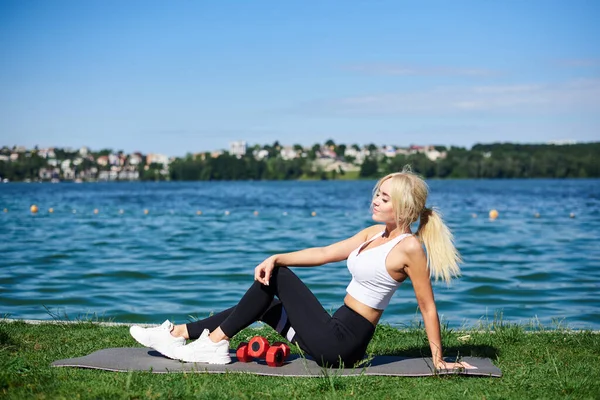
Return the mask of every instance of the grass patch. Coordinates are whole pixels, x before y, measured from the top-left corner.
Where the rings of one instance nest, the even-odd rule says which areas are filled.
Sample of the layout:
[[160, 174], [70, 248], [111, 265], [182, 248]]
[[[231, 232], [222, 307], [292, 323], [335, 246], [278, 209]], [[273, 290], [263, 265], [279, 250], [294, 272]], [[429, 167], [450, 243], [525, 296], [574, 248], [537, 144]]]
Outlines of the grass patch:
[[[537, 326], [526, 326], [497, 323], [481, 328], [459, 331], [443, 328], [443, 343], [446, 356], [481, 356], [491, 358], [504, 374], [502, 378], [476, 378], [456, 376], [436, 376], [421, 378], [383, 377], [343, 377], [331, 374], [318, 378], [284, 378], [237, 374], [206, 374], [188, 373], [154, 374], [146, 372], [119, 373], [71, 368], [52, 368], [49, 364], [55, 360], [82, 356], [103, 348], [140, 346], [130, 337], [126, 326], [103, 326], [90, 321], [36, 325], [0, 320], [0, 397], [11, 399], [34, 398], [170, 399], [175, 398], [247, 399], [292, 398], [412, 398], [416, 399], [481, 398], [521, 399], [534, 398], [598, 398], [600, 394], [600, 335], [587, 331], [576, 332], [563, 328], [550, 330]], [[392, 354], [408, 356], [431, 356], [424, 330], [418, 325], [402, 331], [386, 325], [379, 325], [368, 350], [368, 354]], [[271, 328], [245, 329], [232, 340], [231, 348], [257, 334], [266, 335], [271, 341], [279, 338]]]

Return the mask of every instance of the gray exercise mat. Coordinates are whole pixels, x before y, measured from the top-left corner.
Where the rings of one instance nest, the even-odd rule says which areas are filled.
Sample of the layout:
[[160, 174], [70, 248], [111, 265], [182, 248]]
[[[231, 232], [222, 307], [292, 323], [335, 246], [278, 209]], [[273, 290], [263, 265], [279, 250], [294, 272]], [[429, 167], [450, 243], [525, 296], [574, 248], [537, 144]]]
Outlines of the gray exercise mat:
[[[166, 358], [156, 351], [149, 348], [110, 348], [97, 351], [84, 357], [60, 360], [53, 362], [51, 366], [60, 367], [79, 367], [123, 372], [132, 371], [149, 371], [155, 373], [184, 372], [215, 373], [236, 372], [272, 376], [309, 377], [317, 377], [325, 374], [346, 376], [369, 375], [398, 376], [424, 376], [435, 375], [431, 360], [427, 358], [411, 358], [396, 356], [377, 356], [368, 362], [366, 367], [325, 369], [317, 365], [315, 361], [291, 354], [282, 367], [269, 367], [264, 360], [257, 360], [247, 363], [238, 362], [235, 352], [231, 350], [232, 363], [225, 365], [214, 365], [202, 363], [186, 363]], [[465, 357], [460, 360], [467, 362], [477, 368], [464, 370], [439, 370], [437, 374], [457, 374], [473, 376], [484, 376], [499, 377], [503, 374], [488, 358]]]

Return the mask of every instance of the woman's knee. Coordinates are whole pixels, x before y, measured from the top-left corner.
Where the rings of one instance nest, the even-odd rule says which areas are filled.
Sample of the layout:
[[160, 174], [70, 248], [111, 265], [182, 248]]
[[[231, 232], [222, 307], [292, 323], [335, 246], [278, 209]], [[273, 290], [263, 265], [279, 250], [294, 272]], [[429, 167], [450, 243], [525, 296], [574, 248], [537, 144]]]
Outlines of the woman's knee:
[[295, 273], [293, 271], [286, 267], [277, 267], [272, 271], [271, 280], [276, 279], [288, 279], [291, 277], [296, 278], [294, 279], [299, 279]]

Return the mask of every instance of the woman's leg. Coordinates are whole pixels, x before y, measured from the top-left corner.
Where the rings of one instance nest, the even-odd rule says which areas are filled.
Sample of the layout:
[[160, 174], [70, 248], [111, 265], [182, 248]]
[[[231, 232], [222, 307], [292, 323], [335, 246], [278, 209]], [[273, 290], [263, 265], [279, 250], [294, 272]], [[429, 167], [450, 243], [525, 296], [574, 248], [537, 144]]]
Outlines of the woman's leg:
[[268, 287], [256, 281], [242, 298], [236, 307], [214, 332], [216, 337], [210, 337], [214, 341], [232, 337], [238, 332], [255, 321], [258, 315], [268, 306], [275, 296], [279, 297], [291, 326], [287, 335], [288, 340], [295, 342], [321, 365], [339, 365], [340, 361], [353, 363], [362, 357], [374, 330], [373, 324], [346, 307], [342, 307], [333, 317], [324, 309], [318, 300], [306, 285], [290, 269], [281, 267], [274, 270]]
[[[220, 322], [207, 338], [197, 340], [186, 346], [178, 346], [173, 349], [157, 350], [169, 357], [191, 362], [204, 362], [225, 364], [231, 361], [228, 348], [229, 342], [225, 340], [232, 337], [238, 332], [261, 318], [268, 319], [267, 314], [274, 316], [272, 321], [278, 320], [277, 324], [271, 322], [278, 332], [283, 332], [279, 328], [286, 325], [287, 334], [283, 334], [289, 340], [298, 344], [303, 351], [314, 358], [318, 364], [325, 366], [337, 366], [341, 363], [353, 364], [362, 358], [374, 331], [374, 326], [363, 317], [344, 305], [331, 317], [308, 288], [296, 275], [287, 268], [280, 267], [274, 270], [268, 287], [255, 281], [242, 298], [236, 307], [199, 322], [196, 328], [204, 324], [204, 329], [213, 328], [216, 323]], [[274, 296], [278, 296], [281, 303], [273, 303]]]
[[[174, 327], [173, 335], [186, 337], [186, 339], [195, 339], [199, 338], [203, 331], [207, 328], [211, 333], [224, 322], [229, 317], [236, 307], [232, 307], [204, 319], [181, 325]], [[289, 329], [289, 324], [287, 320], [285, 311], [280, 300], [273, 299], [267, 309], [257, 320], [267, 324], [277, 331], [284, 337]]]
[[299, 333], [308, 333], [314, 329], [318, 329], [330, 321], [331, 317], [306, 285], [292, 272], [287, 268], [277, 267], [273, 271], [269, 287], [255, 281], [233, 310], [223, 321], [219, 326], [226, 337], [230, 338], [257, 320], [265, 311], [277, 295], [294, 330]]

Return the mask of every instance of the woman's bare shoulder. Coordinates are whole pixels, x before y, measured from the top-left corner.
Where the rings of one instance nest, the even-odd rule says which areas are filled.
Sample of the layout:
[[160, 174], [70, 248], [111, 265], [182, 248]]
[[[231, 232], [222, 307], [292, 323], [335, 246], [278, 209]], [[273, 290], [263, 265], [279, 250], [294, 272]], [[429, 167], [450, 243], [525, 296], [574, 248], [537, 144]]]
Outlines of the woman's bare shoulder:
[[426, 255], [419, 239], [415, 236], [411, 235], [402, 240], [399, 244], [393, 247], [388, 257], [387, 261], [394, 269], [403, 270], [407, 266], [421, 263], [424, 259], [426, 262]]
[[425, 252], [423, 248], [422, 244], [418, 237], [411, 235], [401, 240], [400, 244], [393, 247], [392, 252], [399, 256], [402, 256], [410, 258], [417, 258], [423, 256], [425, 256]]
[[385, 225], [379, 224], [375, 225], [373, 225], [366, 228], [363, 231], [369, 238], [378, 233], [380, 233], [384, 231], [385, 229]]
[[414, 235], [411, 235], [404, 240], [403, 246], [401, 246], [401, 249], [405, 254], [409, 260], [415, 261], [419, 261], [426, 260], [426, 254], [424, 249], [422, 243], [418, 237]]
[[409, 253], [423, 253], [424, 255], [424, 251], [421, 240], [415, 235], [410, 235], [403, 240], [405, 246], [403, 246], [405, 251]]

